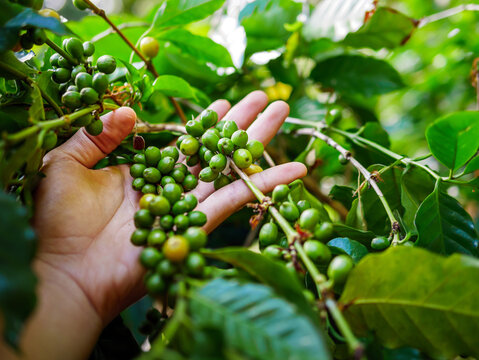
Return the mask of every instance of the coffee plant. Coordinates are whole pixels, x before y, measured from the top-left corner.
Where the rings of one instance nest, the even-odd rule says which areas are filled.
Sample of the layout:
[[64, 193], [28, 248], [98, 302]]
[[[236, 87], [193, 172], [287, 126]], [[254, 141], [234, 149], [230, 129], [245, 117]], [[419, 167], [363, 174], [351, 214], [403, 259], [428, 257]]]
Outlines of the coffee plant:
[[[133, 129], [120, 145], [92, 167], [96, 170], [129, 166], [128, 186], [136, 192], [129, 247], [143, 270], [144, 297], [123, 311], [105, 327], [89, 359], [442, 359], [479, 358], [479, 240], [475, 226], [479, 217], [477, 198], [479, 166], [478, 57], [479, 42], [472, 31], [477, 27], [479, 6], [455, 1], [443, 2], [348, 0], [315, 2], [284, 0], [227, 1], [223, 0], [136, 2], [146, 15], [135, 15], [135, 1], [123, 1], [124, 14], [108, 15], [98, 1], [72, 0], [58, 12], [44, 7], [43, 0], [3, 0], [0, 18], [0, 222], [0, 307], [5, 351], [22, 352], [22, 335], [36, 306], [37, 277], [34, 262], [38, 242], [31, 219], [36, 215], [37, 189], [53, 173], [44, 171], [49, 153], [79, 133], [101, 142], [120, 127], [114, 121], [104, 126], [104, 115], [124, 106], [134, 108], [137, 118]], [[291, 111], [274, 140], [256, 138], [256, 132], [275, 125], [241, 122], [243, 114], [227, 115], [208, 107], [212, 99], [226, 98], [234, 104], [250, 92], [263, 89], [271, 100], [285, 100]], [[308, 169], [307, 177], [267, 188], [268, 168], [292, 161], [302, 162]], [[234, 204], [238, 184], [245, 184], [256, 200], [223, 221], [228, 196]], [[214, 205], [219, 219], [212, 219], [201, 206], [199, 187], [223, 196]], [[245, 44], [228, 40], [231, 22], [244, 32]], [[94, 206], [85, 210], [91, 213], [105, 211]]]

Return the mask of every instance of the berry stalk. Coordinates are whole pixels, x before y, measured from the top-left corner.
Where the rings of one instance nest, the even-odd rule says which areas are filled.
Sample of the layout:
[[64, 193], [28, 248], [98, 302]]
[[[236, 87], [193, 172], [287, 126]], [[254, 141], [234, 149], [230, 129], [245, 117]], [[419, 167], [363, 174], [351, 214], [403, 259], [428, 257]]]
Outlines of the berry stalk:
[[[16, 143], [23, 140], [28, 137], [38, 132], [43, 129], [47, 130], [60, 127], [66, 125], [70, 124], [79, 118], [96, 110], [100, 109], [100, 105], [96, 104], [82, 109], [75, 112], [61, 117], [56, 119], [44, 121], [38, 123], [30, 127], [24, 129], [16, 133], [8, 135], [5, 140], [10, 143]], [[102, 105], [104, 110], [114, 110], [118, 108], [118, 106], [111, 104], [106, 104], [106, 103]]]
[[45, 44], [46, 44], [56, 52], [66, 59], [68, 60], [68, 62], [74, 65], [76, 65], [80, 62], [78, 60], [74, 58], [59, 46], [52, 41], [48, 37], [45, 42]]

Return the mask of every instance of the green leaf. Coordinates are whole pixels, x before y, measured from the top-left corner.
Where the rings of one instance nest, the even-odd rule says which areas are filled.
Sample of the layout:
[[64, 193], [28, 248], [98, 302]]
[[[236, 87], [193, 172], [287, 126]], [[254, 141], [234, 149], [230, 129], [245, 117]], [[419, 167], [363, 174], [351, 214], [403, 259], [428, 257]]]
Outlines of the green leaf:
[[311, 207], [312, 207], [318, 210], [320, 214], [320, 222], [330, 222], [331, 220], [329, 216], [322, 203], [314, 196], [307, 190], [303, 182], [299, 179], [294, 181], [289, 185], [290, 189], [290, 195], [293, 201], [297, 202], [300, 200], [306, 200], [310, 203]]
[[161, 27], [166, 27], [189, 24], [189, 23], [203, 19], [212, 14], [222, 6], [225, 0], [212, 0], [208, 1], [202, 0], [185, 1], [181, 0], [169, 0], [163, 2], [159, 8], [159, 12], [155, 19], [154, 25], [156, 28]]
[[247, 43], [245, 53], [245, 57], [257, 52], [271, 50], [279, 48], [283, 46], [291, 33], [286, 30], [284, 26], [285, 23], [294, 23], [302, 8], [301, 4], [290, 0], [271, 0], [262, 11], [257, 11], [249, 16], [242, 19], [241, 24], [244, 28], [246, 33]]
[[364, 256], [368, 254], [368, 251], [366, 247], [357, 241], [347, 238], [343, 237], [339, 237], [329, 241], [327, 244], [333, 254], [344, 254], [348, 255], [352, 258], [355, 263], [358, 263]]
[[212, 250], [202, 251], [205, 256], [226, 262], [249, 273], [249, 274], [263, 283], [273, 288], [275, 292], [297, 306], [298, 310], [309, 317], [314, 321], [318, 316], [311, 310], [311, 306], [308, 303], [303, 294], [302, 289], [297, 277], [290, 273], [282, 263], [271, 260], [262, 255], [243, 248], [228, 247], [216, 250]]
[[190, 302], [190, 307], [193, 323], [204, 328], [217, 329], [222, 333], [225, 346], [235, 349], [253, 359], [286, 359], [291, 360], [330, 359], [322, 334], [311, 322], [286, 301], [276, 297], [268, 287], [258, 284], [240, 284], [235, 281], [229, 281], [218, 278], [192, 294]]
[[174, 75], [182, 78], [187, 81], [192, 85], [206, 90], [211, 88], [213, 84], [217, 84], [222, 81], [225, 77], [219, 75], [205, 63], [199, 61], [194, 57], [188, 54], [181, 52], [181, 50], [174, 45], [170, 44], [167, 48], [164, 44], [160, 44], [160, 50], [158, 56], [153, 59], [153, 62], [158, 72], [165, 75]]
[[157, 78], [153, 83], [153, 88], [158, 91], [168, 96], [185, 98], [186, 99], [196, 99], [195, 93], [192, 87], [186, 81], [179, 77], [171, 75], [162, 75]]
[[349, 33], [343, 41], [343, 44], [359, 48], [369, 47], [375, 50], [379, 50], [383, 48], [392, 49], [405, 43], [410, 37], [417, 25], [417, 21], [393, 9], [385, 7], [378, 7], [374, 13], [360, 29], [353, 33]]
[[435, 158], [447, 167], [455, 171], [464, 165], [477, 151], [479, 147], [479, 143], [477, 140], [479, 137], [479, 112], [475, 111], [465, 111], [449, 114], [437, 120], [426, 129], [426, 138], [430, 149]]
[[466, 166], [464, 172], [465, 174], [474, 172], [478, 170], [479, 170], [479, 156], [477, 156], [475, 157], [469, 161], [469, 162]]
[[369, 0], [344, 0], [340, 1], [334, 0], [322, 0], [316, 7], [304, 27], [303, 33], [305, 38], [310, 41], [324, 38], [328, 38], [337, 41], [341, 40], [350, 32], [354, 32], [360, 28], [365, 18], [366, 12], [373, 9], [373, 3]]
[[[360, 163], [367, 167], [374, 164], [388, 164], [392, 162], [391, 158], [380, 152], [376, 151], [372, 151], [356, 144], [352, 143], [351, 145], [354, 156]], [[367, 122], [364, 126], [360, 128], [360, 133], [361, 137], [365, 138], [374, 142], [386, 148], [390, 148], [390, 144], [389, 135], [385, 130], [379, 123], [375, 122]]]
[[434, 189], [434, 182], [431, 176], [425, 171], [417, 167], [411, 167], [404, 171], [401, 177], [401, 202], [405, 210], [403, 220], [409, 230], [415, 229], [414, 220], [419, 206]]
[[348, 209], [350, 209], [352, 204], [353, 199], [354, 189], [348, 186], [334, 185], [331, 189], [329, 195], [332, 199], [338, 201], [342, 204]]
[[41, 90], [48, 95], [61, 107], [61, 100], [60, 93], [58, 85], [53, 82], [51, 78], [53, 70], [46, 71], [42, 71], [36, 79], [36, 83]]
[[0, 76], [4, 77], [7, 79], [17, 79], [19, 78], [7, 70], [4, 70], [1, 66], [2, 64], [6, 67], [11, 68], [23, 74], [23, 75], [30, 76], [36, 73], [36, 70], [30, 67], [16, 58], [15, 54], [11, 50], [4, 53], [0, 53], [0, 67]]
[[39, 135], [35, 134], [26, 139], [22, 145], [18, 147], [13, 150], [11, 156], [5, 161], [0, 161], [0, 184], [5, 185], [11, 180], [16, 171], [20, 169], [23, 165], [29, 161], [31, 157], [35, 154], [35, 150], [40, 146], [38, 136]]
[[29, 111], [29, 118], [32, 123], [37, 122], [45, 119], [45, 115], [42, 96], [39, 87], [35, 84], [33, 84], [33, 90], [31, 95], [32, 99], [32, 104], [28, 111]]
[[479, 242], [472, 218], [462, 207], [459, 202], [441, 190], [439, 181], [438, 181], [433, 192], [425, 199], [418, 209], [415, 220], [415, 224], [417, 228], [419, 237], [415, 245], [443, 254], [449, 254], [458, 252], [470, 255], [479, 256], [478, 250]]
[[34, 308], [36, 301], [35, 292], [36, 278], [30, 266], [35, 252], [36, 237], [29, 224], [26, 210], [10, 195], [0, 192], [0, 231], [2, 235], [0, 242], [0, 309], [2, 313], [4, 338], [7, 343], [15, 347], [19, 346], [20, 334], [24, 323]]
[[221, 67], [230, 67], [234, 66], [230, 55], [226, 48], [207, 37], [196, 35], [184, 29], [173, 29], [163, 32], [162, 32], [155, 36], [159, 41], [167, 41], [173, 44], [179, 48], [184, 52], [189, 54], [194, 57], [205, 62], [210, 62]]
[[479, 357], [479, 343], [477, 339], [477, 330], [479, 326], [479, 304], [477, 300], [479, 292], [479, 261], [470, 257], [456, 254], [446, 258], [418, 248], [400, 246], [392, 248], [382, 253], [366, 256], [353, 270], [349, 277], [340, 301], [347, 306], [344, 314], [355, 332], [359, 335], [365, 335], [369, 332], [373, 332], [386, 347], [395, 348], [406, 346], [417, 348], [434, 358], [440, 357], [453, 358], [458, 355]]
[[323, 88], [331, 88], [338, 92], [353, 96], [358, 95], [369, 97], [387, 93], [401, 89], [404, 84], [399, 74], [390, 64], [383, 60], [359, 55], [341, 55], [332, 57], [318, 63], [311, 73], [311, 77], [322, 84]]
[[6, 12], [7, 16], [11, 16], [10, 20], [0, 26], [0, 53], [9, 50], [14, 46], [18, 39], [18, 34], [21, 29], [28, 26], [32, 26], [47, 29], [59, 35], [65, 35], [69, 33], [68, 29], [57, 19], [52, 17], [45, 17], [40, 15], [32, 9], [13, 4], [7, 0], [2, 3], [2, 11]]
[[245, 18], [251, 16], [253, 13], [263, 11], [265, 10], [267, 5], [269, 4], [270, 0], [256, 0], [254, 1], [249, 3], [245, 5], [239, 14], [238, 19], [240, 22]]

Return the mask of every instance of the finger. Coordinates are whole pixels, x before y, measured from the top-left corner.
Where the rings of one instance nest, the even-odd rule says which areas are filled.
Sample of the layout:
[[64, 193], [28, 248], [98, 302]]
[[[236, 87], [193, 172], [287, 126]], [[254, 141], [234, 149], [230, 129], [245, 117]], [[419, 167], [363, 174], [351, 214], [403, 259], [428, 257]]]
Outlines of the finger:
[[68, 157], [72, 158], [87, 168], [91, 168], [108, 154], [112, 152], [131, 131], [135, 123], [136, 115], [132, 109], [127, 107], [122, 107], [102, 117], [103, 125], [103, 130], [101, 134], [97, 136], [89, 135], [84, 128], [79, 129], [69, 140], [48, 154], [47, 161], [56, 157]]
[[250, 93], [245, 97], [238, 103], [228, 112], [224, 118], [226, 120], [235, 121], [240, 129], [247, 129], [250, 124], [255, 120], [258, 115], [266, 106], [268, 102], [268, 98], [266, 94], [262, 91], [257, 90]]
[[256, 121], [254, 121], [247, 131], [249, 138], [257, 140], [261, 142], [266, 146], [276, 134], [289, 114], [289, 108], [288, 104], [282, 101], [276, 101], [268, 106], [266, 110], [260, 115]]
[[[202, 211], [207, 215], [208, 221], [204, 227], [206, 231], [210, 232], [232, 214], [238, 210], [247, 203], [255, 199], [254, 195], [242, 180], [238, 180], [216, 191], [198, 206], [196, 210]], [[302, 163], [294, 162], [273, 167], [262, 172], [252, 175], [251, 179], [263, 193], [267, 193], [273, 190], [276, 185], [289, 183], [298, 178], [305, 176], [307, 172], [306, 168]]]

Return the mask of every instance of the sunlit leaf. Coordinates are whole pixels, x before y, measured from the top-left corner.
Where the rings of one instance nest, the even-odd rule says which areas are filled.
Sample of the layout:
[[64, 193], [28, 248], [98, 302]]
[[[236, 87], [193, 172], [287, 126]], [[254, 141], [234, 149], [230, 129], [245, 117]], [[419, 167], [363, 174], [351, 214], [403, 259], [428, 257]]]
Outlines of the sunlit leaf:
[[434, 358], [453, 358], [457, 355], [479, 357], [479, 344], [476, 331], [479, 326], [479, 303], [477, 299], [479, 291], [479, 261], [471, 257], [456, 254], [447, 258], [416, 248], [400, 246], [392, 248], [383, 253], [366, 256], [353, 270], [349, 277], [340, 301], [348, 305], [344, 314], [356, 333], [360, 335], [374, 333], [381, 343], [390, 348], [396, 348], [407, 346], [417, 348]]

